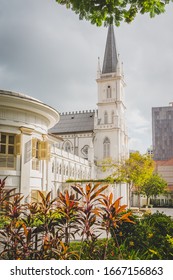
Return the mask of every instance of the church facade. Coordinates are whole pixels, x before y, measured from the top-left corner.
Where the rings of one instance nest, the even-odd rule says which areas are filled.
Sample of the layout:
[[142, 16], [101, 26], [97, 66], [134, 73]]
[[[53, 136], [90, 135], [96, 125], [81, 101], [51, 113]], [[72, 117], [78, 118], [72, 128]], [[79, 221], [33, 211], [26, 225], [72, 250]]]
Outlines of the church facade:
[[[124, 88], [125, 86], [123, 70], [117, 54], [113, 25], [108, 30], [104, 60], [102, 70], [98, 60], [97, 81], [98, 89], [97, 96], [98, 94], [97, 110], [91, 111], [92, 110], [84, 111], [64, 113], [59, 114], [55, 109], [31, 97], [22, 94], [6, 91], [0, 91], [0, 178], [2, 179], [7, 175], [6, 186], [9, 189], [14, 187], [23, 194], [26, 200], [35, 199], [38, 197], [38, 190], [45, 192], [52, 191], [53, 195], [60, 191], [71, 187], [65, 182], [69, 179], [78, 181], [95, 179], [96, 180], [102, 179], [108, 176], [110, 172], [103, 172], [102, 167], [103, 161], [110, 159], [114, 162], [118, 163], [128, 157], [128, 138], [125, 120]], [[128, 188], [125, 184], [124, 185], [110, 186], [109, 190], [113, 192], [116, 197], [123, 196], [123, 203], [128, 204]]]
[[127, 158], [128, 156], [128, 138], [125, 120], [125, 111], [126, 109], [124, 101], [124, 90], [125, 84], [122, 64], [121, 64], [117, 53], [114, 32], [113, 26], [109, 26], [107, 37], [104, 59], [102, 71], [98, 60], [97, 78], [96, 80], [98, 89], [97, 98], [98, 96], [97, 110], [93, 111], [83, 111], [67, 113], [62, 113], [60, 116], [60, 120], [50, 131], [55, 135], [61, 136], [64, 140], [62, 144], [61, 148], [74, 154], [90, 161], [92, 168], [92, 177], [96, 179], [101, 179], [110, 174], [103, 172], [101, 167], [104, 160], [110, 159], [114, 162], [118, 163]]

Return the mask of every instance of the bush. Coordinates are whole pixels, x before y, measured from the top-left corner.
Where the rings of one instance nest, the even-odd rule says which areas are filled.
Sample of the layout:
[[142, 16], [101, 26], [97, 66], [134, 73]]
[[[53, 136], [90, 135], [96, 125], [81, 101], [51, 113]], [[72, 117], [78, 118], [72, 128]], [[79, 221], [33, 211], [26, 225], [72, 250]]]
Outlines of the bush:
[[123, 247], [124, 251], [128, 253], [130, 249], [131, 250], [135, 251], [140, 259], [145, 259], [154, 260], [158, 259], [167, 260], [173, 259], [173, 247], [172, 243], [173, 233], [173, 222], [171, 218], [162, 213], [157, 212], [157, 213], [142, 216], [144, 217], [140, 220], [134, 216], [133, 219], [135, 222], [135, 224], [122, 224], [120, 228], [116, 231], [117, 237], [119, 244]]
[[107, 240], [106, 238], [104, 239], [97, 239], [93, 241], [77, 242], [72, 242], [70, 245], [70, 250], [75, 251], [79, 254], [81, 260], [104, 260], [105, 258], [105, 246], [107, 246], [107, 251], [106, 258], [107, 260], [111, 260], [120, 259], [119, 250], [117, 246], [115, 246], [115, 243], [113, 238], [111, 238], [108, 240], [108, 244], [107, 245]]
[[[111, 230], [115, 229], [120, 224], [126, 222], [132, 222], [129, 218], [132, 213], [126, 213], [126, 205], [120, 205], [121, 197], [113, 202], [113, 193], [108, 196], [102, 194], [108, 186], [100, 186], [100, 184], [88, 184], [83, 188], [79, 186], [71, 187], [81, 196], [82, 200], [75, 199], [75, 195], [68, 192], [62, 193], [55, 199], [51, 199], [51, 191], [45, 196], [39, 191], [41, 202], [36, 202], [29, 204], [22, 204], [23, 197], [20, 193], [11, 195], [8, 200], [4, 189], [5, 181], [3, 180], [0, 184], [0, 194], [1, 202], [0, 207], [3, 211], [3, 220], [8, 220], [9, 224], [3, 223], [3, 230], [0, 230], [1, 239], [0, 242], [3, 247], [0, 257], [2, 259], [75, 259], [83, 258], [86, 259], [107, 259], [109, 254], [109, 250], [120, 251], [114, 239], [114, 246], [110, 245], [109, 239]], [[70, 249], [70, 241], [75, 238], [77, 233], [81, 237], [80, 254]], [[98, 240], [101, 231], [105, 231], [107, 238], [101, 244]]]
[[2, 214], [0, 217], [0, 229], [6, 228], [4, 227], [10, 223], [10, 220], [4, 216]]
[[[42, 260], [42, 259], [49, 260], [53, 259], [64, 260], [84, 259], [82, 260], [125, 259], [129, 260], [142, 259], [150, 260], [161, 259], [166, 260], [173, 259], [173, 222], [171, 218], [162, 213], [146, 214], [140, 218], [131, 214], [130, 210], [126, 211], [126, 205], [120, 205], [121, 197], [113, 201], [113, 194], [106, 196], [103, 192], [108, 186], [99, 187], [99, 184], [93, 185], [86, 185], [85, 188], [75, 186], [73, 189], [81, 196], [81, 200], [75, 199], [75, 195], [68, 192], [62, 193], [55, 199], [51, 199], [51, 194], [50, 192], [45, 196], [39, 191], [41, 202], [28, 204], [22, 204], [23, 197], [21, 194], [7, 195], [4, 188], [4, 181], [0, 181], [0, 207], [1, 211], [0, 222], [0, 241], [2, 249], [0, 253], [0, 259], [9, 259], [13, 260], [20, 259], [31, 260], [35, 259]], [[105, 232], [106, 239], [99, 239], [101, 232]], [[73, 241], [78, 233], [79, 242]]]

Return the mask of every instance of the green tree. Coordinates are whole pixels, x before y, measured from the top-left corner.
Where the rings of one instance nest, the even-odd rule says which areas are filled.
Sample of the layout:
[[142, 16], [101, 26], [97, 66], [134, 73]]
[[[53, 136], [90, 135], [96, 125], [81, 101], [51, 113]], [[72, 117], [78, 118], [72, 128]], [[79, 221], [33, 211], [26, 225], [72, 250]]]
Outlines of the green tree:
[[143, 193], [147, 198], [147, 206], [149, 203], [149, 198], [152, 196], [157, 196], [157, 195], [165, 193], [166, 191], [167, 182], [161, 177], [157, 174], [152, 174], [151, 176], [144, 184], [141, 188], [141, 193]]
[[154, 170], [154, 161], [147, 155], [142, 155], [138, 152], [134, 152], [136, 153], [131, 153], [129, 158], [127, 159], [122, 163], [118, 165], [114, 165], [114, 170], [115, 170], [112, 175], [112, 176], [118, 184], [119, 183], [125, 182], [129, 184], [129, 205], [130, 207], [130, 202], [131, 192], [132, 190], [137, 194], [139, 199], [138, 198], [139, 205], [140, 207], [140, 199], [141, 189], [142, 187], [147, 181], [151, 176]]
[[88, 20], [93, 24], [100, 26], [104, 23], [106, 25], [113, 24], [119, 26], [121, 21], [124, 21], [128, 23], [132, 22], [138, 13], [143, 14], [149, 13], [150, 17], [163, 13], [165, 10], [165, 6], [169, 4], [173, 0], [93, 0], [56, 0], [59, 4], [64, 5], [68, 8], [72, 9], [76, 14], [79, 14], [79, 19], [84, 19]]

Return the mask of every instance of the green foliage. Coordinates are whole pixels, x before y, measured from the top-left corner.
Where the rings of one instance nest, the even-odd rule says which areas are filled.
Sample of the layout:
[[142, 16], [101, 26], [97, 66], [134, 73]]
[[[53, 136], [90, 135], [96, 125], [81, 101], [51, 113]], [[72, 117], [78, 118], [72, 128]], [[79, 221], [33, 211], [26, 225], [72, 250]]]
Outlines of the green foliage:
[[149, 14], [151, 18], [164, 12], [165, 10], [165, 6], [169, 4], [172, 0], [113, 0], [98, 0], [94, 1], [92, 0], [56, 0], [59, 4], [64, 5], [69, 9], [73, 10], [77, 14], [79, 15], [79, 19], [85, 19], [98, 26], [100, 26], [104, 23], [105, 25], [109, 25], [114, 23], [115, 25], [119, 26], [122, 21], [124, 21], [128, 23], [132, 22], [138, 13], [143, 14]]
[[152, 174], [150, 178], [145, 182], [141, 189], [141, 193], [147, 196], [147, 206], [149, 202], [149, 200], [148, 202], [150, 196], [155, 196], [164, 193], [166, 193], [166, 189], [167, 183], [164, 179], [157, 174]]
[[2, 215], [0, 217], [0, 229], [2, 229], [7, 225], [10, 223], [10, 219]]
[[86, 184], [95, 183], [112, 183], [112, 178], [104, 178], [106, 179], [95, 180], [91, 180], [93, 179], [89, 180], [84, 179], [82, 180], [76, 180], [70, 179], [66, 180], [66, 183], [77, 183], [75, 184], [84, 183], [88, 183]]
[[[91, 240], [83, 242], [72, 242], [70, 245], [70, 250], [78, 252], [79, 255], [80, 253], [80, 259], [83, 260], [102, 260], [106, 259], [110, 260], [120, 259], [119, 252], [119, 250], [116, 245], [115, 247], [115, 243], [114, 239], [110, 238], [107, 242], [107, 239], [99, 239]], [[105, 248], [106, 246], [107, 250], [106, 258], [105, 257]]]
[[171, 247], [172, 249], [173, 247], [173, 237], [168, 234], [166, 236], [166, 240], [167, 240]]
[[133, 186], [134, 187], [136, 187], [136, 192], [138, 187], [144, 185], [145, 182], [149, 179], [152, 174], [154, 170], [154, 161], [147, 155], [142, 155], [138, 152], [134, 152], [136, 153], [131, 153], [129, 158], [122, 163], [122, 164], [115, 166], [115, 173], [113, 174], [117, 181], [118, 182], [126, 182]]
[[[0, 259], [5, 259], [16, 260], [20, 259], [25, 260], [49, 260], [53, 259], [62, 260], [68, 260], [83, 259], [87, 260], [96, 259], [173, 259], [173, 222], [170, 217], [160, 213], [156, 213], [152, 215], [145, 215], [140, 219], [132, 215], [130, 210], [126, 211], [126, 205], [120, 205], [121, 197], [113, 201], [113, 194], [107, 195], [105, 193], [108, 186], [104, 186], [88, 184], [83, 188], [79, 185], [72, 188], [77, 192], [81, 199], [75, 199], [75, 195], [68, 192], [62, 193], [55, 199], [51, 199], [51, 192], [45, 196], [40, 192], [41, 202], [26, 204], [22, 204], [23, 196], [20, 194], [16, 194], [10, 197], [10, 201], [7, 197], [2, 200], [4, 207], [1, 213], [0, 220], [3, 227], [0, 231], [0, 242], [1, 246]], [[97, 239], [103, 231], [107, 234], [105, 239]], [[81, 238], [80, 242], [74, 242], [77, 232]], [[4, 189], [3, 185], [0, 197], [3, 198]]]
[[151, 215], [151, 214], [144, 216], [140, 221], [137, 217], [133, 217], [135, 224], [122, 224], [121, 228], [116, 230], [117, 237], [120, 247], [124, 247], [123, 252], [126, 255], [123, 257], [127, 258], [127, 256], [131, 250], [135, 251], [140, 259], [145, 259], [152, 260], [159, 259], [166, 260], [173, 259], [173, 248], [172, 244], [173, 232], [173, 222], [171, 218], [162, 213], [157, 212], [157, 213]]
[[[154, 168], [154, 161], [147, 155], [142, 155], [138, 152], [130, 153], [130, 157], [121, 163], [119, 164], [114, 164], [113, 162], [111, 167], [113, 171], [111, 177], [118, 183], [126, 182], [129, 186], [129, 189], [130, 195], [132, 190], [139, 196], [141, 193], [141, 188], [147, 181], [151, 176], [153, 174]], [[129, 200], [130, 202], [130, 197]]]

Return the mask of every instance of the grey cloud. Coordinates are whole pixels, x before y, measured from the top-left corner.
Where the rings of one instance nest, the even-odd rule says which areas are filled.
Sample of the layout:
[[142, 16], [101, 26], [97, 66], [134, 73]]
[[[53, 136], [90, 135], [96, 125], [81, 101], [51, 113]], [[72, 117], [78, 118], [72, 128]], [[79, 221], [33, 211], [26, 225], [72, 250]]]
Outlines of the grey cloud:
[[[97, 88], [95, 80], [97, 68], [97, 57], [100, 56], [103, 62], [103, 58], [107, 31], [105, 27], [98, 28], [85, 21], [79, 21], [78, 16], [71, 11], [59, 5], [53, 0], [49, 1], [45, 0], [0, 0], [0, 89], [6, 89], [22, 92], [37, 98], [61, 111], [72, 111], [86, 109], [92, 109], [96, 108]], [[120, 56], [124, 64], [125, 79], [127, 83], [125, 91], [127, 109], [129, 132], [133, 145], [138, 140], [144, 152], [151, 143], [151, 107], [158, 106], [166, 106], [172, 100], [173, 54], [173, 49], [172, 26], [173, 22], [172, 11], [172, 4], [169, 5], [166, 13], [153, 19], [149, 19], [148, 16], [140, 16], [130, 25], [124, 24], [120, 27], [115, 29], [116, 39]], [[142, 118], [146, 121], [145, 126], [141, 125], [141, 117], [131, 121], [130, 113], [138, 109]]]

